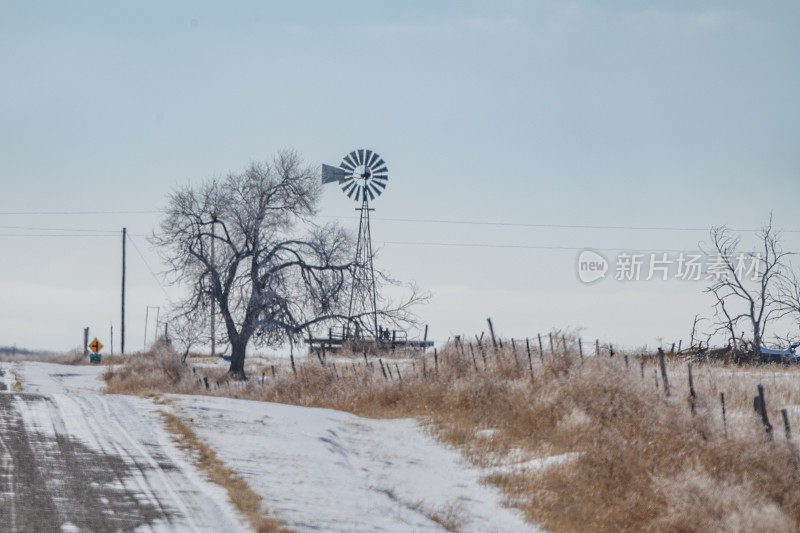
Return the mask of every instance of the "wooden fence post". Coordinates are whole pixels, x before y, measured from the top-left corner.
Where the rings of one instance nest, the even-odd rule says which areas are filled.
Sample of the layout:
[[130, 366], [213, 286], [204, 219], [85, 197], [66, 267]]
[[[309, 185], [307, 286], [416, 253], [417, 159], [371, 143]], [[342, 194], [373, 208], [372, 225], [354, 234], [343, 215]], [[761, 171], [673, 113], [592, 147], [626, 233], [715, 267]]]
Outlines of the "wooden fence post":
[[690, 362], [687, 365], [688, 372], [689, 392], [689, 401], [691, 413], [693, 416], [696, 415], [696, 395], [693, 382], [692, 366]]
[[292, 369], [294, 374], [296, 375], [297, 373], [295, 363], [293, 356], [294, 355], [290, 353], [290, 357]]
[[768, 418], [763, 385], [758, 384], [758, 395], [754, 399], [753, 404], [756, 414], [760, 416], [761, 421], [764, 427], [766, 433], [770, 441], [774, 440], [772, 432], [773, 428]]
[[582, 339], [579, 337], [578, 341], [579, 353], [581, 360], [583, 360], [583, 354], [582, 343]]
[[476, 373], [480, 371], [479, 370], [476, 360], [474, 352], [473, 345], [470, 343], [469, 345], [471, 356]]
[[554, 352], [554, 348], [552, 331], [548, 334], [549, 338], [549, 344], [550, 354], [553, 354]]
[[529, 362], [529, 366], [531, 375], [532, 380], [533, 379], [534, 373], [533, 371], [532, 360], [531, 352], [528, 338], [526, 338], [526, 346], [527, 354]]
[[785, 409], [781, 409], [781, 413], [784, 425], [785, 432], [787, 440], [791, 440], [791, 432], [787, 409], [783, 408]]
[[385, 369], [384, 365], [381, 358], [377, 359], [379, 360], [380, 367], [384, 378], [388, 380], [388, 376]]
[[434, 348], [435, 369], [435, 371], [438, 375], [438, 352], [436, 348]]
[[658, 352], [659, 364], [662, 376], [662, 379], [666, 396], [670, 396], [670, 387], [669, 383], [666, 369], [663, 349], [659, 347]]
[[595, 357], [599, 357], [600, 354], [599, 339], [596, 339], [595, 344]]
[[720, 398], [722, 410], [722, 418], [723, 422], [724, 434], [726, 440], [728, 435], [727, 430], [726, 410], [725, 401], [725, 397], [724, 392], [720, 392]]
[[516, 372], [519, 376], [520, 371], [520, 367], [517, 355], [515, 341], [512, 337], [511, 341], [512, 347], [512, 354], [514, 359]]
[[493, 326], [491, 319], [492, 318], [487, 318], [487, 321], [492, 341], [494, 350], [496, 351], [498, 347]]
[[643, 360], [640, 361], [640, 366], [641, 376], [642, 382], [644, 379], [644, 368], [645, 364]]

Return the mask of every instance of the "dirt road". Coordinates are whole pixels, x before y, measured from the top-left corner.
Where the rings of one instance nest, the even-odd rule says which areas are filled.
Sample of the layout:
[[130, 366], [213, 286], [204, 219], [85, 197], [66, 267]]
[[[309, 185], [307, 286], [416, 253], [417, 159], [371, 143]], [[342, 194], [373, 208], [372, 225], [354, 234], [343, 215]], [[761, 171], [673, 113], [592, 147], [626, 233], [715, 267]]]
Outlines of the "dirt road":
[[96, 375], [77, 367], [74, 373], [64, 371], [65, 367], [40, 363], [26, 363], [21, 372], [24, 392], [11, 392], [11, 365], [3, 364], [5, 391], [0, 392], [0, 530], [7, 531], [124, 531], [140, 530], [237, 531], [246, 529], [233, 510], [224, 491], [198, 474], [177, 449], [164, 429], [152, 402], [139, 398], [98, 394]]

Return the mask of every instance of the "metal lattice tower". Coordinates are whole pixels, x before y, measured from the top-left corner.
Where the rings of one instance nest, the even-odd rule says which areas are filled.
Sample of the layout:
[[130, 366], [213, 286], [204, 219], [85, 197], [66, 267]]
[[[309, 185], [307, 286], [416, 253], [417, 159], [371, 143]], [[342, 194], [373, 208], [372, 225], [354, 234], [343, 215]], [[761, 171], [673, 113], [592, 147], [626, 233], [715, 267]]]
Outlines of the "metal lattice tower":
[[367, 149], [358, 149], [346, 155], [338, 167], [322, 165], [322, 183], [337, 182], [348, 197], [361, 202], [361, 207], [355, 210], [360, 211], [360, 218], [355, 261], [356, 267], [353, 274], [353, 282], [349, 299], [348, 316], [365, 314], [370, 316], [371, 333], [377, 337], [378, 333], [377, 312], [377, 299], [370, 225], [370, 212], [375, 209], [369, 207], [369, 203], [382, 193], [388, 183], [388, 170], [384, 161], [377, 153]]

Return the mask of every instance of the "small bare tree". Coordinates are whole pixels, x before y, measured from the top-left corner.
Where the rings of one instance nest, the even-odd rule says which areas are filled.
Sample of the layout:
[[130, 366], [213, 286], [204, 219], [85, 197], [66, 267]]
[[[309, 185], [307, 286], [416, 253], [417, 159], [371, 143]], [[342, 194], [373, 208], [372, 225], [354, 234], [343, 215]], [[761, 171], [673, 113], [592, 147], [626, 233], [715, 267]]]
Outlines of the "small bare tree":
[[758, 233], [759, 246], [756, 250], [745, 252], [740, 250], [741, 236], [724, 226], [711, 228], [711, 254], [718, 262], [716, 276], [706, 290], [715, 300], [716, 333], [725, 332], [734, 347], [737, 341], [736, 330], [740, 323], [745, 323], [750, 337], [746, 339], [743, 332], [739, 340], [743, 344], [749, 342], [755, 355], [759, 355], [769, 323], [785, 313], [777, 298], [778, 285], [785, 265], [784, 260], [790, 253], [782, 251], [780, 234], [774, 230], [772, 216]]
[[[226, 178], [213, 179], [197, 187], [185, 186], [170, 195], [165, 216], [152, 240], [159, 247], [172, 281], [189, 287], [188, 295], [175, 314], [190, 318], [208, 310], [214, 300], [226, 340], [231, 346], [230, 373], [240, 378], [245, 378], [244, 363], [248, 342], [263, 346], [279, 346], [296, 342], [313, 327], [328, 321], [359, 321], [368, 315], [347, 316], [346, 299], [352, 280], [355, 254], [352, 237], [336, 224], [317, 226], [312, 223], [320, 195], [319, 174], [304, 164], [295, 152], [283, 151], [269, 163], [253, 164], [243, 172], [229, 174]], [[396, 323], [411, 320], [410, 307], [422, 299], [413, 291], [408, 298], [395, 305], [387, 301], [378, 312]]]
[[175, 317], [169, 320], [170, 328], [170, 341], [175, 349], [182, 355], [182, 362], [185, 362], [192, 349], [205, 343], [210, 340], [208, 329], [210, 315], [205, 309], [198, 309], [193, 313], [179, 312]]

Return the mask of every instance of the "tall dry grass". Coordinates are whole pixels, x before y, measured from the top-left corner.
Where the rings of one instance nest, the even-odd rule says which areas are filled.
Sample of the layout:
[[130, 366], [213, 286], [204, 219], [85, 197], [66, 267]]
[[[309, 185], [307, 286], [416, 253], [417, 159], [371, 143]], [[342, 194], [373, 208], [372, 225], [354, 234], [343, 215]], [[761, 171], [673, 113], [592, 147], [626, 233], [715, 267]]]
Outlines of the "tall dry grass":
[[[251, 369], [251, 380], [245, 383], [229, 381], [222, 369], [194, 368], [180, 363], [180, 358], [166, 349], [129, 359], [124, 366], [109, 368], [105, 375], [109, 392], [130, 393], [167, 392], [216, 395], [338, 409], [370, 417], [422, 417], [441, 439], [461, 449], [472, 461], [495, 472], [485, 480], [503, 490], [509, 504], [522, 510], [530, 521], [556, 531], [741, 531], [745, 530], [796, 531], [800, 525], [800, 456], [794, 443], [783, 437], [779, 409], [800, 403], [799, 371], [791, 368], [739, 367], [695, 364], [696, 415], [689, 410], [686, 363], [672, 359], [667, 366], [672, 392], [667, 398], [652, 354], [621, 354], [612, 357], [578, 357], [572, 341], [563, 349], [541, 354], [533, 347], [530, 360], [524, 342], [495, 349], [487, 339], [481, 345], [450, 343], [440, 353], [403, 361], [387, 361], [350, 354], [320, 362], [315, 357], [296, 363], [296, 369], [285, 363]], [[752, 399], [758, 382], [765, 384], [774, 440], [770, 442], [752, 412]], [[544, 467], [534, 459], [570, 453], [561, 462]], [[721, 391], [727, 395], [727, 427], [723, 427], [718, 396]], [[639, 361], [646, 365], [643, 378]]]

